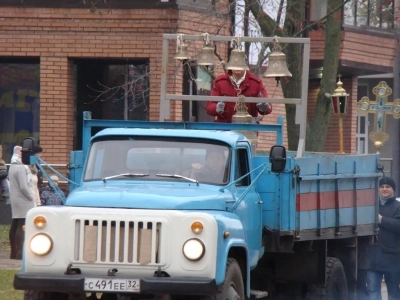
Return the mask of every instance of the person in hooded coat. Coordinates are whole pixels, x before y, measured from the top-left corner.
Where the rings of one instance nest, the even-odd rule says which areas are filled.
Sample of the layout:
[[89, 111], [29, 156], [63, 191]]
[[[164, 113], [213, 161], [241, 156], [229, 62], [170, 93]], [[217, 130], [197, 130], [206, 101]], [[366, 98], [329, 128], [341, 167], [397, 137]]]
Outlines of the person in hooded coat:
[[22, 255], [24, 238], [23, 226], [25, 225], [25, 220], [27, 212], [32, 208], [36, 207], [36, 201], [31, 187], [32, 183], [32, 174], [28, 166], [24, 165], [21, 160], [21, 151], [22, 147], [18, 146], [15, 146], [9, 170], [10, 192], [10, 199], [12, 215], [12, 223], [10, 229], [9, 236], [11, 248], [10, 259], [22, 259]]
[[378, 217], [379, 223], [379, 231], [376, 238], [376, 243], [369, 248], [369, 264], [366, 275], [367, 289], [370, 299], [377, 300], [381, 299], [381, 289], [382, 279], [384, 278], [388, 293], [388, 300], [400, 299], [399, 279], [397, 278], [400, 271], [400, 202], [396, 201], [395, 194], [396, 185], [393, 179], [389, 177], [384, 177], [379, 180], [379, 213]]

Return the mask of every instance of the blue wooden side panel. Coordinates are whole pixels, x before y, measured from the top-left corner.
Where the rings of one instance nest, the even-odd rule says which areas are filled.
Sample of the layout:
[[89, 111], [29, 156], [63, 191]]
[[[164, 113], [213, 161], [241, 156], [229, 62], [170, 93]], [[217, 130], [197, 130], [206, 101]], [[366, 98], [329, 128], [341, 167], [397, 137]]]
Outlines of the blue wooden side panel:
[[[269, 168], [261, 175], [257, 184], [257, 188], [263, 201], [263, 224], [274, 230], [288, 231], [329, 228], [340, 226], [350, 226], [374, 223], [377, 209], [377, 184], [378, 176], [377, 169], [378, 155], [341, 155], [317, 153], [308, 153], [302, 158], [288, 157], [285, 171], [280, 174], [271, 173]], [[254, 166], [268, 162], [268, 155], [254, 157]], [[297, 180], [292, 171], [298, 166], [300, 170], [299, 176], [301, 180]]]
[[[263, 202], [263, 225], [271, 229], [290, 230], [294, 225], [295, 217], [294, 213], [295, 209], [295, 192], [294, 187], [292, 184], [292, 171], [288, 166], [286, 171], [280, 174], [278, 174], [271, 172], [269, 166], [257, 181], [257, 189]], [[255, 167], [267, 162], [269, 160], [268, 156], [257, 156], [252, 160]], [[255, 173], [259, 174], [260, 169]]]

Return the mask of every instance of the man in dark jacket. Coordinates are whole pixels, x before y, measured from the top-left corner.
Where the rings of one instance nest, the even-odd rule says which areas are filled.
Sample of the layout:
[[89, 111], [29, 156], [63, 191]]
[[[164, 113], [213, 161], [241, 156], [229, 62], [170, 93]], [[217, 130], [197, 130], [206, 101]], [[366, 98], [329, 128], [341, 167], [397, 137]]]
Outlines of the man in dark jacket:
[[[262, 81], [262, 80], [254, 75], [248, 70], [229, 69], [226, 73], [217, 77], [215, 80], [213, 88], [211, 92], [211, 96], [229, 96], [236, 97], [240, 95], [247, 97], [267, 97], [267, 93]], [[232, 117], [236, 112], [236, 102], [220, 102], [208, 101], [206, 109], [208, 114], [216, 117], [215, 122], [228, 123], [232, 123]], [[249, 114], [254, 117], [258, 117], [258, 114], [265, 115], [272, 113], [272, 105], [268, 103], [245, 103]]]
[[399, 281], [397, 277], [400, 270], [400, 202], [396, 200], [394, 194], [396, 187], [394, 180], [389, 177], [384, 177], [379, 180], [379, 213], [378, 217], [379, 221], [379, 231], [377, 237], [377, 243], [370, 248], [369, 267], [367, 271], [367, 289], [371, 300], [377, 300], [381, 299], [381, 284], [384, 277], [387, 288], [389, 300], [400, 299]]

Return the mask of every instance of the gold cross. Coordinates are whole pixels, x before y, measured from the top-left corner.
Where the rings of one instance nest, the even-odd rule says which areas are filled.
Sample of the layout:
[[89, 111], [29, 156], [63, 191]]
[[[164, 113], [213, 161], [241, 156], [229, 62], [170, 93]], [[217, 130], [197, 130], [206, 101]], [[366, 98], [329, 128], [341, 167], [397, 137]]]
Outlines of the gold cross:
[[357, 110], [366, 116], [370, 113], [374, 113], [374, 131], [370, 132], [369, 137], [374, 143], [378, 154], [380, 149], [383, 145], [389, 138], [389, 134], [385, 132], [386, 124], [386, 114], [393, 114], [393, 118], [400, 119], [400, 99], [396, 99], [391, 103], [387, 103], [388, 96], [392, 94], [392, 89], [388, 86], [386, 82], [382, 81], [378, 85], [373, 88], [373, 94], [376, 95], [376, 101], [370, 101], [368, 97], [364, 96], [357, 104]]

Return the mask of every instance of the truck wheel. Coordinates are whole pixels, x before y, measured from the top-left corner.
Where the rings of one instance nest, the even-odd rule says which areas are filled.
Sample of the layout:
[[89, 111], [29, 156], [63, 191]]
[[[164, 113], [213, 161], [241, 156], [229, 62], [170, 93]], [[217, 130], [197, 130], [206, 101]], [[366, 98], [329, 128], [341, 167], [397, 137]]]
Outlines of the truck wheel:
[[307, 299], [320, 300], [347, 300], [348, 298], [347, 282], [343, 267], [339, 259], [328, 257], [326, 265], [326, 285], [312, 285], [309, 290], [307, 294]]
[[225, 279], [223, 283], [219, 287], [218, 285], [218, 290], [217, 294], [215, 298], [217, 300], [244, 300], [245, 298], [244, 287], [243, 280], [240, 267], [237, 261], [233, 258], [229, 258], [227, 262], [226, 269]]
[[30, 290], [26, 290], [25, 292], [24, 290], [24, 300], [50, 300], [51, 298], [50, 299], [51, 294], [46, 292]]
[[68, 295], [64, 294], [48, 292], [37, 291], [31, 290], [27, 290], [25, 291], [24, 292], [24, 300], [66, 300]]

